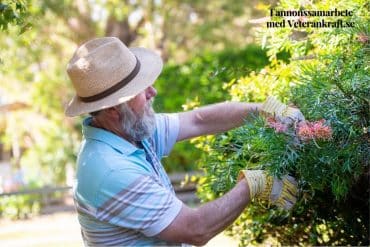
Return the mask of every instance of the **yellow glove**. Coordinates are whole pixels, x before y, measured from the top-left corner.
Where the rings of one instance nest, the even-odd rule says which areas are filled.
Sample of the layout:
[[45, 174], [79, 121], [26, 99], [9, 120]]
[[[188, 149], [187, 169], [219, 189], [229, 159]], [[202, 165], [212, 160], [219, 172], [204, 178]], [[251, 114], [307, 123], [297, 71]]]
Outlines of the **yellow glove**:
[[248, 184], [250, 193], [250, 199], [257, 198], [263, 201], [267, 201], [270, 203], [286, 210], [288, 210], [292, 208], [296, 201], [297, 193], [297, 183], [293, 177], [289, 176], [284, 176], [281, 180], [268, 175], [262, 170], [242, 170], [239, 174], [238, 180], [245, 178]]
[[275, 117], [284, 123], [291, 124], [289, 123], [304, 121], [305, 119], [303, 115], [300, 110], [296, 108], [290, 107], [282, 103], [274, 97], [273, 96], [269, 96], [262, 106], [261, 111], [267, 115], [269, 115]]

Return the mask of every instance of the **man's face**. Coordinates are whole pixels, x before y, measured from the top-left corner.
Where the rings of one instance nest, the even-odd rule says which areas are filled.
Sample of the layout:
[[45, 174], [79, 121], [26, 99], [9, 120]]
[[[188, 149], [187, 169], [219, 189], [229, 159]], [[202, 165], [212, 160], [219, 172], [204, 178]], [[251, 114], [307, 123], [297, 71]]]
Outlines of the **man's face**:
[[152, 107], [153, 101], [156, 94], [156, 90], [151, 86], [126, 103], [124, 103], [120, 106], [121, 116], [121, 126], [123, 131], [134, 141], [141, 141], [151, 136], [155, 129], [155, 115], [154, 111]]
[[147, 106], [148, 102], [153, 101], [152, 99], [156, 96], [157, 92], [155, 88], [152, 86], [150, 86], [137, 95], [132, 99], [128, 102], [128, 104], [134, 112], [140, 115], [141, 113], [142, 115], [144, 111]]

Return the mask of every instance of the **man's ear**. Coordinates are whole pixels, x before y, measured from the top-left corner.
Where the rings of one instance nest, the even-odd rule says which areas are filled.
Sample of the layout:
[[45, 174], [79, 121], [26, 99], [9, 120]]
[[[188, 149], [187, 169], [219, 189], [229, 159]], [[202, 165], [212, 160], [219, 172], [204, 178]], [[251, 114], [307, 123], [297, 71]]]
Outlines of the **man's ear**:
[[118, 120], [120, 120], [120, 111], [118, 106], [114, 106], [109, 108], [108, 108], [104, 110], [107, 117], [111, 119]]

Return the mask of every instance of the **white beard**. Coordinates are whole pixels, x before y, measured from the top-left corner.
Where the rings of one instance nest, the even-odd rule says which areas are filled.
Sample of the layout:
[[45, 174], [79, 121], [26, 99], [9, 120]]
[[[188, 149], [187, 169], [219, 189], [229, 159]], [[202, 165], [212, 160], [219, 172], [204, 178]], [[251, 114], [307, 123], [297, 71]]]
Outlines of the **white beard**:
[[127, 103], [120, 104], [121, 116], [121, 127], [125, 134], [127, 134], [132, 141], [141, 141], [152, 136], [155, 130], [156, 124], [155, 117], [155, 113], [152, 107], [153, 100], [149, 100], [145, 106], [144, 111], [140, 117], [139, 113], [135, 113]]

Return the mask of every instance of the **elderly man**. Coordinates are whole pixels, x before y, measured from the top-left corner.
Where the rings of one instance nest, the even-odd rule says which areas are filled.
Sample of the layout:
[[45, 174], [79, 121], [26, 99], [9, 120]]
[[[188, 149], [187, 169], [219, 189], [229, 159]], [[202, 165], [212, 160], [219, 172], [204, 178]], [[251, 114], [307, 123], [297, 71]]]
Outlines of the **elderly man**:
[[[143, 48], [127, 48], [119, 39], [112, 37], [92, 39], [79, 47], [68, 64], [67, 71], [76, 91], [76, 95], [67, 106], [66, 116], [75, 116], [87, 113], [91, 115], [83, 121], [83, 133], [84, 139], [78, 157], [77, 180], [74, 192], [74, 196], [83, 238], [86, 245], [111, 246], [153, 246], [191, 244], [201, 246], [232, 223], [254, 197], [259, 197], [288, 210], [295, 203], [296, 185], [294, 179], [288, 176], [280, 180], [272, 178], [260, 170], [241, 171], [240, 180], [232, 190], [218, 199], [195, 208], [190, 208], [177, 199], [169, 179], [161, 164], [160, 159], [169, 153], [176, 142], [198, 136], [223, 132], [241, 125], [248, 114], [261, 111], [291, 121], [300, 121], [303, 117], [298, 109], [291, 108], [271, 98], [263, 104], [253, 103], [225, 102], [204, 107], [191, 111], [174, 114], [155, 114], [152, 108], [152, 102], [157, 93], [153, 85], [162, 68], [162, 61], [155, 53]], [[169, 87], [177, 85], [169, 83]]]

